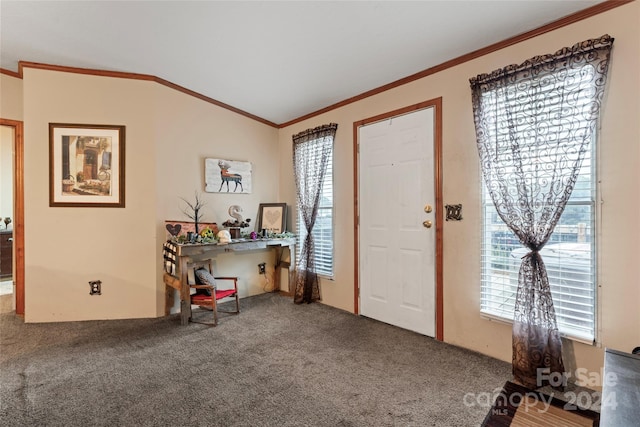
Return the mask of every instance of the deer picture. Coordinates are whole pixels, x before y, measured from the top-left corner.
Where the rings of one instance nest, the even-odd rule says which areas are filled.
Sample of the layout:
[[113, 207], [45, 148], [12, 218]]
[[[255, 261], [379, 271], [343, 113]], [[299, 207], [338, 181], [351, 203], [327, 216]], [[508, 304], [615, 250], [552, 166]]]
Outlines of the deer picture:
[[235, 183], [234, 192], [236, 192], [239, 184], [241, 191], [244, 191], [242, 185], [242, 176], [239, 174], [229, 173], [230, 165], [222, 160], [217, 163], [220, 168], [221, 180], [222, 181], [220, 187], [218, 191], [220, 192], [225, 183], [227, 184], [227, 192], [229, 192], [229, 182]]

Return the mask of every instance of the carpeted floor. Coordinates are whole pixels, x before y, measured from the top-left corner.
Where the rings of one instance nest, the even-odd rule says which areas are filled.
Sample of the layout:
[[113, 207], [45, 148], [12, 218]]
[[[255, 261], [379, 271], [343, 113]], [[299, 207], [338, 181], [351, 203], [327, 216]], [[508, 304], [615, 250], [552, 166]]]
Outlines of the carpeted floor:
[[0, 319], [0, 426], [463, 426], [479, 426], [491, 405], [494, 395], [511, 376], [510, 364], [439, 342], [417, 334], [319, 304], [295, 306], [290, 299], [272, 293], [241, 299], [241, 313], [237, 316], [223, 316], [217, 328], [194, 324], [182, 327], [176, 315], [157, 319], [99, 321], [39, 324], [25, 324], [7, 309], [7, 297], [0, 297], [3, 309]]

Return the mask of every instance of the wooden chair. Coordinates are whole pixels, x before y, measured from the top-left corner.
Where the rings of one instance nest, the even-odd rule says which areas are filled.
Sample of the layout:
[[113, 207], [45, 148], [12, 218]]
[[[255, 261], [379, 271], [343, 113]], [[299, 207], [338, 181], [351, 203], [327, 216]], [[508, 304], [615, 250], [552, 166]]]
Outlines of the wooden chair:
[[[218, 320], [218, 313], [238, 314], [240, 311], [237, 281], [237, 277], [212, 277], [213, 269], [211, 260], [207, 260], [202, 262], [194, 263], [193, 267], [195, 283], [189, 285], [191, 289], [195, 289], [197, 293], [191, 294], [191, 305], [197, 305], [206, 310], [212, 311], [213, 315], [213, 322], [195, 320], [193, 312], [190, 321], [197, 323], [201, 323], [213, 326], [217, 326]], [[235, 311], [228, 311], [218, 310], [218, 305], [217, 301], [226, 298], [235, 298]], [[233, 288], [220, 289], [218, 285], [221, 281], [233, 282]], [[196, 272], [200, 269], [205, 269], [208, 275]], [[215, 279], [215, 283], [207, 283], [212, 280], [206, 280], [207, 277]], [[207, 276], [203, 279], [197, 276]]]

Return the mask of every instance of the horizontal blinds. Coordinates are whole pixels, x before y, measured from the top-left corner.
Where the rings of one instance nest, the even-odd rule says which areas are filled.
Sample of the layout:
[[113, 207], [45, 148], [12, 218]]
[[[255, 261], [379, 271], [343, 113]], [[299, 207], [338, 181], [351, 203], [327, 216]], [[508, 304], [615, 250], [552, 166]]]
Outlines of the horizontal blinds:
[[[332, 156], [330, 156], [319, 203], [319, 207], [313, 231], [315, 250], [315, 267], [318, 274], [329, 277], [333, 277], [333, 191], [333, 162]], [[306, 237], [306, 229], [299, 213], [297, 219], [298, 250], [300, 251], [302, 247], [302, 242]]]
[[[564, 334], [587, 340], [593, 340], [595, 324], [595, 267], [593, 244], [589, 231], [594, 223], [590, 221], [580, 225], [562, 224], [558, 225], [549, 242], [540, 252], [547, 271], [559, 330]], [[497, 216], [494, 206], [489, 204], [485, 206], [485, 218], [482, 248], [481, 309], [484, 313], [507, 319], [512, 319], [518, 283], [518, 273], [522, 257], [528, 253], [528, 249], [522, 246], [515, 236]], [[581, 212], [586, 216], [592, 216], [592, 205], [580, 204], [567, 207], [574, 211]]]
[[[593, 147], [592, 143], [582, 165], [571, 197], [549, 241], [540, 253], [547, 269], [559, 330], [562, 334], [591, 342], [595, 339], [596, 284], [595, 228], [595, 189]], [[482, 265], [481, 290], [481, 311], [488, 315], [511, 320], [513, 316], [521, 258], [528, 252], [498, 216], [485, 185], [482, 184], [484, 215], [481, 261]], [[531, 149], [527, 154], [535, 159], [532, 164], [544, 170], [544, 164], [554, 160]]]
[[[592, 137], [590, 146], [586, 153], [571, 197], [549, 241], [540, 252], [547, 270], [559, 329], [565, 335], [590, 341], [595, 338], [596, 277], [595, 264], [595, 167], [593, 154], [595, 141]], [[484, 182], [482, 186], [484, 215], [481, 255], [481, 311], [487, 315], [512, 320], [513, 316], [521, 258], [529, 252], [498, 216]], [[521, 140], [518, 153], [519, 159], [524, 159], [524, 170], [541, 183], [546, 180], [545, 167], [559, 161], [553, 150], [546, 150], [544, 144], [540, 144], [533, 132], [531, 144]], [[512, 148], [509, 142], [509, 135], [495, 135], [500, 142], [494, 158], [507, 166], [501, 171], [508, 175], [512, 172], [507, 165], [514, 164]], [[578, 149], [578, 143], [567, 137], [560, 143], [565, 151]], [[499, 122], [503, 113], [497, 108], [495, 114]], [[557, 129], [549, 129], [550, 133], [562, 131], [561, 123]], [[518, 123], [514, 127], [531, 125], [528, 123]], [[579, 128], [585, 129], [577, 118]]]

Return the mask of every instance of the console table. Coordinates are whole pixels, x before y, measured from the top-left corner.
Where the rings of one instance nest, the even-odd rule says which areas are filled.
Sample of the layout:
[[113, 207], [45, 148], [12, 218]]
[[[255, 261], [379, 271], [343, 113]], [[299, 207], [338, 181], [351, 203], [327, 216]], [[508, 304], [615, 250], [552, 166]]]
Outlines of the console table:
[[[272, 249], [275, 253], [274, 286], [279, 286], [282, 267], [289, 267], [288, 283], [290, 289], [294, 279], [294, 269], [290, 266], [295, 266], [295, 238], [246, 240], [242, 239], [233, 241], [227, 244], [212, 243], [180, 244], [174, 243], [175, 253], [175, 270], [172, 274], [164, 272], [164, 283], [169, 287], [179, 291], [181, 302], [181, 325], [187, 325], [191, 317], [191, 305], [190, 290], [188, 280], [188, 264], [195, 262], [215, 258], [219, 253], [268, 249]], [[290, 254], [290, 262], [283, 262], [281, 259], [284, 248], [289, 248]], [[170, 308], [168, 300], [164, 310], [167, 315]]]

